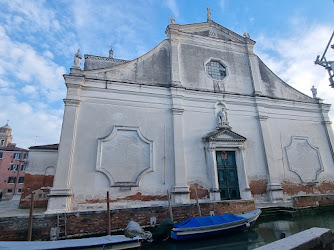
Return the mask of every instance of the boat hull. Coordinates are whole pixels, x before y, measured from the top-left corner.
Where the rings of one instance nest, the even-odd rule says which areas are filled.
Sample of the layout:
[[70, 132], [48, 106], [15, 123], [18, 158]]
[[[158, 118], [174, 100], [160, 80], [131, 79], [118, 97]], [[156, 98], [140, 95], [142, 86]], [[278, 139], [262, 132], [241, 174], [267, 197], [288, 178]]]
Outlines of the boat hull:
[[246, 230], [254, 224], [261, 213], [261, 210], [257, 209], [258, 210], [251, 211], [247, 213], [239, 214], [237, 215], [244, 218], [244, 219], [234, 222], [227, 223], [216, 225], [188, 228], [173, 228], [172, 233], [172, 238], [176, 240], [182, 240], [197, 239], [204, 238], [221, 236], [226, 235], [231, 233], [240, 232]]

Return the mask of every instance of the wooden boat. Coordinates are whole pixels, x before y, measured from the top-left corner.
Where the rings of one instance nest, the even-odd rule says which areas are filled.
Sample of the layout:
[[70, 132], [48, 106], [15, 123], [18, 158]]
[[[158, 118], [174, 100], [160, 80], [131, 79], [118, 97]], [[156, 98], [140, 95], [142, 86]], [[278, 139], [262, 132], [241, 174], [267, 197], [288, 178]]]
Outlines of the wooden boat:
[[213, 237], [246, 230], [254, 224], [261, 213], [261, 209], [257, 209], [252, 211], [235, 215], [231, 214], [217, 215], [213, 216], [195, 217], [191, 218], [187, 220], [174, 225], [174, 227], [172, 230], [172, 238], [176, 240], [199, 239], [197, 238]]
[[140, 249], [142, 239], [140, 237], [128, 238], [123, 235], [107, 235], [109, 236], [87, 238], [79, 239], [72, 239], [52, 241], [0, 241], [0, 249], [8, 250], [11, 249], [15, 250], [20, 249], [28, 250], [37, 249], [99, 249]]

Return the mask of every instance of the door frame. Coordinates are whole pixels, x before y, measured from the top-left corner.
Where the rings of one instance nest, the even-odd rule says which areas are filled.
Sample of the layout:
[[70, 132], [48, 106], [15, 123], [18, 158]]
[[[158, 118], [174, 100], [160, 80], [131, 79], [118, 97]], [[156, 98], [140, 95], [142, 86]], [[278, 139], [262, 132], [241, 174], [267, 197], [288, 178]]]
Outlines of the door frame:
[[237, 168], [238, 181], [240, 194], [241, 199], [245, 200], [249, 200], [253, 199], [251, 193], [248, 181], [244, 158], [245, 151], [245, 147], [241, 144], [236, 142], [219, 142], [208, 142], [208, 145], [205, 146], [206, 160], [209, 179], [211, 183], [210, 194], [210, 200], [215, 201], [221, 201], [219, 186], [218, 177], [218, 171], [217, 166], [216, 155], [217, 151], [235, 151], [235, 156]]

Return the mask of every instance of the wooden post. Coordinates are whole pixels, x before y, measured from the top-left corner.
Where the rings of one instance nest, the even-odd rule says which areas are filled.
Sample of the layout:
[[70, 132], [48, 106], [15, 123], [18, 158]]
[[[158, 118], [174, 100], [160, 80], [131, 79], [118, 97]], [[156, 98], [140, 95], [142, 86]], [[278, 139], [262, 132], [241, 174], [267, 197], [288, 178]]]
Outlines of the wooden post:
[[173, 218], [173, 213], [171, 205], [171, 195], [167, 189], [168, 204], [169, 206], [169, 211], [171, 220], [174, 221]]
[[31, 195], [31, 201], [30, 208], [29, 219], [28, 232], [27, 241], [31, 241], [32, 239], [32, 228], [33, 216], [34, 200], [34, 192], [32, 192]]
[[110, 213], [110, 204], [109, 191], [107, 191], [107, 216], [108, 220], [107, 218], [108, 224], [108, 230], [107, 234], [110, 235], [111, 235], [111, 228]]
[[198, 199], [197, 190], [195, 187], [195, 192], [196, 200], [198, 211], [200, 217], [202, 217], [201, 212], [201, 211]]

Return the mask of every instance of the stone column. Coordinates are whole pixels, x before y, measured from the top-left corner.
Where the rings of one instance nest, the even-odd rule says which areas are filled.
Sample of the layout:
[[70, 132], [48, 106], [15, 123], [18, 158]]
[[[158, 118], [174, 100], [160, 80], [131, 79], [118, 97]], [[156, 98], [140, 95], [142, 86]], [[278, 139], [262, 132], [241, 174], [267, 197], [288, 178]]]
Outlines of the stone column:
[[270, 200], [273, 202], [283, 201], [283, 194], [282, 187], [279, 180], [280, 173], [279, 170], [281, 168], [277, 161], [275, 160], [271, 142], [269, 130], [267, 122], [268, 116], [259, 115], [258, 118], [260, 122], [260, 124], [262, 135], [263, 144], [265, 152], [265, 156], [268, 172], [268, 182], [267, 189], [269, 196]]
[[182, 108], [183, 94], [183, 89], [174, 88], [171, 89], [172, 95], [173, 106], [171, 110], [172, 114], [173, 123], [174, 155], [174, 173], [175, 183], [173, 189], [172, 187], [173, 199], [174, 203], [178, 204], [189, 203], [189, 188], [186, 183], [186, 169], [184, 149], [184, 144], [183, 139], [184, 141], [183, 128], [183, 115], [184, 109]]
[[80, 102], [80, 92], [83, 80], [83, 77], [77, 77], [69, 75], [65, 75], [65, 81], [67, 88], [67, 97], [64, 101], [65, 105], [60, 141], [58, 152], [58, 156], [57, 165], [53, 188], [50, 190], [48, 206], [46, 213], [61, 212], [70, 211], [71, 209], [72, 196], [73, 196], [71, 185], [71, 174], [73, 166], [73, 158], [75, 151], [75, 145], [78, 113]]

